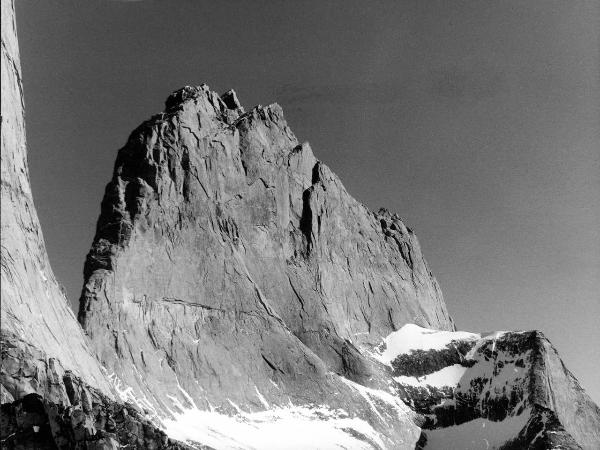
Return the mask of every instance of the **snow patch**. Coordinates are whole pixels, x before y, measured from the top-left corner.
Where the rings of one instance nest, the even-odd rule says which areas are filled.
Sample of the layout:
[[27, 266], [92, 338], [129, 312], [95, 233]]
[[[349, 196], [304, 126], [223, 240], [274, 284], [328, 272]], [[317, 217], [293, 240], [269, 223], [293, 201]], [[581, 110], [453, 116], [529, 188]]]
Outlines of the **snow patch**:
[[[471, 357], [477, 362], [463, 375], [457, 388], [457, 392], [469, 392], [472, 384], [483, 384], [479, 395], [480, 399], [489, 399], [508, 396], [513, 389], [518, 391], [520, 387], [525, 391], [524, 386], [526, 382], [530, 368], [530, 355], [531, 351], [527, 351], [521, 354], [516, 355], [495, 349], [494, 356], [492, 359], [488, 359], [482, 354], [478, 352]], [[517, 364], [518, 359], [522, 360], [522, 364]]]
[[258, 398], [263, 406], [268, 409], [270, 407], [269, 404], [265, 398], [260, 392], [256, 386], [255, 385], [255, 390]]
[[139, 397], [134, 394], [133, 388], [129, 386], [125, 383], [113, 372], [109, 374], [107, 370], [103, 365], [101, 369], [105, 374], [107, 378], [117, 393], [121, 401], [125, 403], [130, 403], [136, 406], [140, 409], [145, 412], [145, 418], [153, 423], [154, 425], [159, 426], [160, 422], [159, 414], [153, 404], [149, 401], [145, 395]]
[[439, 388], [446, 387], [456, 387], [468, 368], [460, 365], [461, 364], [455, 364], [450, 366], [445, 367], [440, 370], [420, 377], [400, 376], [394, 377], [394, 380], [402, 384], [417, 387], [423, 387], [430, 386]]
[[[317, 449], [373, 449], [372, 442], [382, 448], [386, 448], [379, 433], [367, 422], [356, 417], [352, 417], [344, 410], [312, 405], [296, 406], [290, 401], [287, 407], [277, 407], [264, 411], [246, 413], [233, 402], [228, 400], [238, 413], [232, 416], [218, 412], [209, 403], [210, 411], [200, 410], [186, 391], [178, 385], [180, 391], [193, 407], [185, 409], [177, 398], [169, 396], [174, 406], [179, 412], [169, 411], [174, 418], [163, 419], [164, 430], [169, 437], [185, 442], [193, 442], [211, 446], [216, 449], [245, 449], [286, 450]], [[403, 412], [411, 410], [399, 400], [390, 394], [362, 387], [348, 380], [341, 379], [349, 384], [359, 386], [371, 395], [379, 397], [402, 407]], [[266, 408], [270, 406], [255, 386], [257, 396]]]
[[[169, 437], [185, 442], [195, 442], [210, 446], [216, 449], [237, 449], [294, 450], [315, 448], [326, 449], [373, 449], [368, 440], [385, 449], [383, 441], [377, 432], [365, 421], [357, 418], [351, 418], [344, 410], [332, 410], [324, 406], [312, 407], [291, 405], [285, 408], [276, 408], [262, 412], [248, 413], [241, 411], [236, 416], [230, 416], [213, 411], [203, 411], [196, 408], [187, 409], [179, 413], [174, 413], [174, 419], [164, 419], [165, 431]], [[365, 436], [367, 440], [362, 440], [359, 436]]]
[[492, 352], [494, 352], [496, 348], [496, 341], [503, 336], [509, 332], [505, 331], [497, 331], [486, 335], [481, 337], [481, 338], [471, 349], [465, 356], [466, 359], [473, 359], [474, 356], [479, 350], [482, 346], [486, 345], [487, 342], [491, 340], [493, 341]]
[[114, 372], [110, 374], [107, 374], [107, 378], [114, 388], [122, 402], [129, 402], [137, 405], [137, 398], [133, 394], [133, 389], [129, 386], [122, 382], [122, 381]]
[[392, 333], [383, 339], [385, 346], [385, 351], [372, 355], [380, 361], [388, 365], [399, 355], [403, 354], [407, 354], [415, 350], [441, 350], [448, 346], [451, 342], [461, 340], [475, 340], [480, 339], [480, 335], [475, 333], [460, 331], [455, 332], [436, 330], [421, 327], [414, 324], [407, 324], [398, 330]]

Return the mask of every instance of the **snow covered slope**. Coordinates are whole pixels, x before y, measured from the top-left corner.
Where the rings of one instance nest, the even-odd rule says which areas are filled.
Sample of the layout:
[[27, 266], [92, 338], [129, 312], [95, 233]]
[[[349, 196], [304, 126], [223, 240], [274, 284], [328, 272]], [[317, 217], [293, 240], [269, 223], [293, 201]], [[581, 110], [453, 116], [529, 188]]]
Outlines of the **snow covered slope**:
[[585, 393], [570, 372], [566, 369], [549, 341], [540, 332], [498, 332], [481, 335], [472, 333], [429, 330], [413, 325], [407, 325], [388, 336], [375, 351], [374, 357], [390, 366], [397, 394], [424, 416], [423, 431], [419, 444], [421, 448], [496, 448], [520, 448], [531, 445], [536, 449], [555, 443], [563, 448], [577, 448], [596, 449], [600, 442], [600, 410]]

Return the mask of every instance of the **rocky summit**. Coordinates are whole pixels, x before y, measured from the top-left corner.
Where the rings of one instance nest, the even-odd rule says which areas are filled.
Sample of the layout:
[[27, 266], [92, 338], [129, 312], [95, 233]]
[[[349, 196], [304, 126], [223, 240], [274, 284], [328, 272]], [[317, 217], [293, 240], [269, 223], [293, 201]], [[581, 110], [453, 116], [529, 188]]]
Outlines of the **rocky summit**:
[[569, 372], [548, 340], [539, 332], [474, 333], [457, 331], [444, 303], [442, 293], [421, 252], [417, 237], [398, 215], [385, 210], [370, 211], [348, 194], [338, 177], [295, 137], [277, 104], [245, 110], [233, 90], [219, 96], [205, 85], [181, 88], [167, 98], [164, 111], [139, 125], [119, 152], [101, 207], [95, 237], [83, 268], [84, 280], [77, 322], [50, 268], [29, 184], [23, 114], [23, 98], [13, 4], [2, 0], [2, 371], [2, 443], [5, 448], [158, 449], [208, 448], [221, 449], [480, 449], [597, 449], [600, 445], [600, 411]]

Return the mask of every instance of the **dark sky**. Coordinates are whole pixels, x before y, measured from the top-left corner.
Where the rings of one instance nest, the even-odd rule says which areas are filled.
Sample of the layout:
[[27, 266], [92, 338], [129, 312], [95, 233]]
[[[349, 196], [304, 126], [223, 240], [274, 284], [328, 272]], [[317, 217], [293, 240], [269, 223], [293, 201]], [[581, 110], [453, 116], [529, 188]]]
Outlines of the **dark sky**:
[[567, 364], [595, 400], [600, 403], [600, 153], [600, 1], [394, 1], [384, 2], [286, 1], [81, 1], [17, 0], [17, 14], [25, 90], [32, 187], [54, 270], [75, 305], [81, 288], [83, 262], [92, 240], [105, 184], [109, 181], [116, 153], [136, 125], [161, 109], [165, 97], [178, 87], [206, 83], [219, 93], [234, 87], [245, 107], [280, 102], [298, 139], [311, 141], [315, 154], [340, 176], [350, 193], [372, 209], [384, 206], [399, 213], [416, 232], [460, 330], [540, 329], [551, 339]]

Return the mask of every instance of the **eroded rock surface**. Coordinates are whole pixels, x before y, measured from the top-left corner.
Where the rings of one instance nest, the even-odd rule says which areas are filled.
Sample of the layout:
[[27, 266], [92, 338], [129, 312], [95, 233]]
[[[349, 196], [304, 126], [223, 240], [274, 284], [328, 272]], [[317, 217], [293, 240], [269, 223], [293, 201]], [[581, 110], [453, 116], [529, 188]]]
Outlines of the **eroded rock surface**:
[[[87, 259], [79, 318], [108, 370], [128, 388], [129, 399], [178, 428], [187, 420], [212, 424], [227, 416], [234, 423], [265, 420], [282, 425], [292, 413], [300, 422], [317, 410], [334, 431], [342, 421], [353, 417], [365, 422], [345, 428], [354, 439], [347, 447], [437, 448], [450, 438], [446, 432], [469, 436], [474, 426], [490, 427], [490, 436], [499, 435], [499, 445], [513, 446], [559, 442], [592, 449], [598, 439], [598, 410], [561, 363], [551, 345], [537, 333], [498, 333], [483, 337], [479, 334], [455, 332], [437, 285], [424, 260], [415, 237], [398, 216], [383, 210], [373, 214], [350, 196], [330, 169], [315, 158], [308, 144], [300, 144], [287, 125], [278, 104], [244, 111], [232, 90], [220, 97], [204, 85], [179, 89], [167, 99], [165, 111], [136, 128], [118, 154], [112, 181], [108, 184], [94, 242]], [[404, 326], [436, 328], [436, 334], [453, 337], [448, 345], [420, 348], [385, 359], [388, 351], [378, 344]], [[212, 436], [208, 430], [186, 438], [218, 444], [223, 442], [225, 429]], [[409, 333], [401, 339], [408, 346], [418, 337]], [[398, 398], [413, 409], [409, 412], [397, 403]], [[413, 434], [416, 426], [424, 429], [420, 436]]]
[[[133, 405], [120, 403], [83, 381], [70, 370], [66, 370], [58, 359], [50, 357], [42, 351], [24, 342], [17, 336], [3, 330], [0, 343], [2, 352], [1, 385], [1, 413], [0, 442], [3, 449], [85, 449], [104, 450], [121, 448], [144, 449], [163, 449], [182, 450], [191, 448], [169, 438], [162, 429], [150, 421], [146, 413]], [[194, 448], [210, 448], [198, 445]]]

